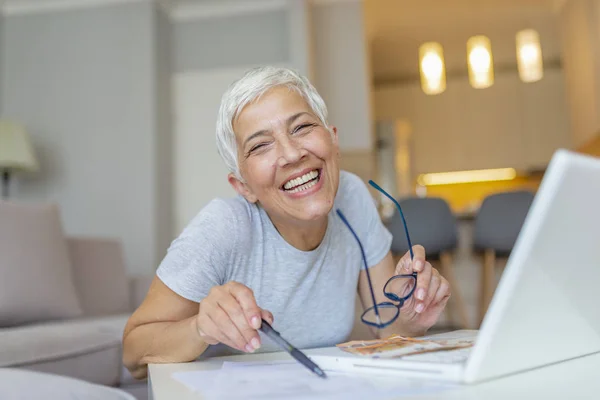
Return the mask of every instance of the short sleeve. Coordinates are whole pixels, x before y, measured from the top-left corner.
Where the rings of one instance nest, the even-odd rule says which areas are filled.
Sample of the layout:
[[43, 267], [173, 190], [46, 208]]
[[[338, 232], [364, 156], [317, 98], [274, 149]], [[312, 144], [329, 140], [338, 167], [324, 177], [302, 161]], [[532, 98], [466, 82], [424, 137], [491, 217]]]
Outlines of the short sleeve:
[[232, 228], [234, 219], [229, 205], [223, 199], [214, 199], [202, 209], [178, 237], [171, 244], [166, 255], [157, 269], [157, 276], [165, 285], [178, 294], [187, 299], [198, 302], [207, 296], [212, 287], [224, 284], [226, 279], [226, 268], [230, 263], [233, 251], [236, 245], [236, 234], [237, 230]]
[[368, 267], [374, 266], [381, 262], [390, 250], [392, 241], [392, 235], [382, 222], [377, 209], [375, 200], [370, 193], [365, 183], [358, 176], [342, 170], [340, 180], [340, 198], [338, 204], [340, 208], [357, 234], [362, 244], [364, 249]]

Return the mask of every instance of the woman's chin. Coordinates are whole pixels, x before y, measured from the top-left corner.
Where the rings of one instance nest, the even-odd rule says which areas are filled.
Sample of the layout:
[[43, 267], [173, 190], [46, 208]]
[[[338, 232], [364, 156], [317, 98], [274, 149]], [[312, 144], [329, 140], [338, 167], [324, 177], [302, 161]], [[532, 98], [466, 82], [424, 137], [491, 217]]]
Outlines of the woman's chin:
[[318, 221], [323, 219], [327, 217], [332, 208], [333, 202], [322, 203], [324, 204], [314, 204], [302, 210], [299, 220], [300, 219], [308, 222], [313, 221]]

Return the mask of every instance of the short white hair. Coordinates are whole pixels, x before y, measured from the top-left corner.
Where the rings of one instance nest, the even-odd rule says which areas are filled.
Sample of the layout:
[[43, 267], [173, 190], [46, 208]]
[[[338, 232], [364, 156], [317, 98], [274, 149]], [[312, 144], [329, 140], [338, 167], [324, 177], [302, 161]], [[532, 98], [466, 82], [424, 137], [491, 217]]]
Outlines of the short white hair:
[[236, 136], [233, 130], [233, 124], [245, 106], [259, 99], [263, 94], [276, 87], [283, 86], [295, 91], [303, 97], [325, 128], [329, 129], [327, 120], [328, 116], [325, 103], [308, 79], [292, 69], [280, 67], [266, 66], [248, 70], [241, 78], [231, 84], [222, 97], [216, 125], [216, 139], [218, 152], [229, 171], [235, 175], [238, 179], [242, 180], [238, 165]]

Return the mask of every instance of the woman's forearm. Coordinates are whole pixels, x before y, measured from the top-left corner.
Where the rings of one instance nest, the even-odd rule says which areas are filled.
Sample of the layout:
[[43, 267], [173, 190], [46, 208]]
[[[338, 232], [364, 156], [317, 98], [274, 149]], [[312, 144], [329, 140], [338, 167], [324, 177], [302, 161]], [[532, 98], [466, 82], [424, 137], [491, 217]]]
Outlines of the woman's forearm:
[[209, 345], [202, 340], [197, 330], [195, 316], [176, 322], [157, 322], [140, 325], [127, 332], [123, 340], [123, 363], [135, 378], [142, 379], [147, 376], [147, 364], [152, 363], [171, 363], [192, 361], [202, 354]]

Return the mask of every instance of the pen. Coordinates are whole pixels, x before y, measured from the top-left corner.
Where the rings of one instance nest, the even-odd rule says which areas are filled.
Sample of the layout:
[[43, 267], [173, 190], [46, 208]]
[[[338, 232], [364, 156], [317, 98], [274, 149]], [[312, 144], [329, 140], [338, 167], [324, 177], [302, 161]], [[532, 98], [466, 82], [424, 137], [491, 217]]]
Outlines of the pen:
[[326, 375], [322, 369], [308, 358], [303, 352], [293, 346], [288, 342], [280, 336], [279, 332], [275, 331], [263, 318], [260, 330], [287, 352], [295, 359], [299, 362], [317, 375], [322, 378], [326, 378]]

